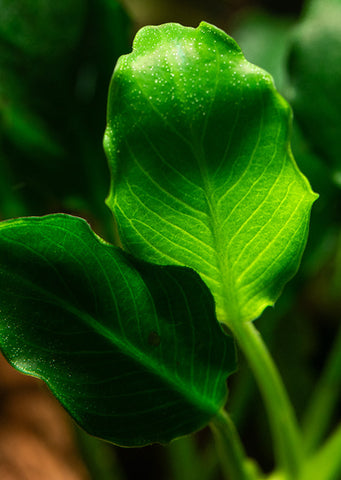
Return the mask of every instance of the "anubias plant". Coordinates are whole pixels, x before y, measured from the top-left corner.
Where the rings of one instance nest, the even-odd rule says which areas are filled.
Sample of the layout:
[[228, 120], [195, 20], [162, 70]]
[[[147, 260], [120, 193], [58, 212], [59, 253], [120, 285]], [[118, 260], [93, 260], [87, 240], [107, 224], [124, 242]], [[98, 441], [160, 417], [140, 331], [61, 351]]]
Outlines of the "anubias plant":
[[104, 144], [111, 172], [111, 191], [107, 202], [116, 219], [123, 249], [110, 245], [94, 234], [84, 220], [61, 214], [5, 221], [0, 226], [1, 273], [0, 342], [5, 356], [20, 371], [42, 378], [77, 422], [90, 433], [122, 446], [140, 446], [155, 442], [165, 443], [210, 424], [223, 451], [228, 478], [235, 480], [265, 478], [246, 458], [232, 422], [224, 409], [227, 397], [226, 378], [237, 369], [233, 336], [250, 363], [265, 400], [273, 436], [280, 478], [301, 479], [305, 473], [299, 430], [279, 374], [253, 321], [278, 298], [284, 286], [296, 272], [306, 243], [311, 206], [317, 197], [296, 165], [290, 149], [291, 108], [275, 90], [271, 76], [246, 60], [234, 40], [211, 24], [203, 23], [195, 29], [173, 24], [143, 28], [136, 36], [132, 53], [119, 58], [110, 86], [107, 125]]

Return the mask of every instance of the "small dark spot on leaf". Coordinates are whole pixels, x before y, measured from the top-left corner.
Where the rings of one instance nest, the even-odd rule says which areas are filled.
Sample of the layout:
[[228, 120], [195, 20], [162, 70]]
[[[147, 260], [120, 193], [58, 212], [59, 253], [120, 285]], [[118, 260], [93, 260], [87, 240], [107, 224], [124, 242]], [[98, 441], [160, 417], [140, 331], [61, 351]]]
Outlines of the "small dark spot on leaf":
[[153, 331], [149, 334], [148, 339], [148, 343], [153, 346], [159, 346], [161, 341], [161, 338], [157, 332]]

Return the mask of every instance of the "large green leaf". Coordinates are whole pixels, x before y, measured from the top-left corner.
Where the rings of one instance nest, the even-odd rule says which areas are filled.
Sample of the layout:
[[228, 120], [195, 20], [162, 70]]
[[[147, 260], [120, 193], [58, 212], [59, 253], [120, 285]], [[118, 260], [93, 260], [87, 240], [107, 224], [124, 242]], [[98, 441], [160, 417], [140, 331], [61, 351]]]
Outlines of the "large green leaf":
[[142, 445], [153, 442], [165, 442], [203, 427], [222, 407], [226, 399], [226, 378], [235, 368], [234, 341], [223, 333], [215, 318], [213, 300], [209, 291], [196, 273], [187, 268], [154, 266], [137, 260], [121, 250], [107, 244], [94, 235], [84, 220], [61, 214], [37, 218], [24, 218], [0, 224], [0, 341], [4, 354], [18, 370], [44, 379], [57, 397], [76, 420], [89, 432], [120, 445]]
[[310, 208], [315, 198], [306, 179], [299, 171], [291, 154], [289, 140], [292, 110], [275, 90], [270, 75], [246, 61], [235, 41], [220, 30], [204, 22], [196, 30], [175, 24], [143, 28], [136, 37], [132, 54], [120, 58], [114, 73], [109, 94], [108, 123], [104, 142], [111, 169], [112, 183], [108, 203], [115, 214], [124, 246], [137, 256], [155, 263], [187, 265], [198, 271], [213, 293], [217, 304], [218, 318], [230, 324], [234, 321], [256, 319], [265, 307], [274, 303], [285, 284], [296, 272], [306, 240]]
[[341, 184], [341, 142], [340, 138], [341, 108], [341, 0], [316, 0], [311, 2], [305, 16], [293, 35], [289, 61], [290, 84], [289, 99], [293, 106], [295, 116], [299, 122], [303, 131], [309, 142], [320, 156], [327, 161], [330, 167], [334, 170], [336, 183]]

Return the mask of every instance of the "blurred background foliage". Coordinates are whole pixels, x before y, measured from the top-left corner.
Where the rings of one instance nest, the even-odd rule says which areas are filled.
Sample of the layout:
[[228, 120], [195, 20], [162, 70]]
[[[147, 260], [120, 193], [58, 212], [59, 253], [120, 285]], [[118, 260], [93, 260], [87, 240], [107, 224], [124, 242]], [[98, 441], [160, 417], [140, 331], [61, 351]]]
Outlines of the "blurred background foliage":
[[[71, 213], [86, 218], [98, 234], [111, 241], [115, 239], [114, 221], [104, 203], [109, 187], [109, 176], [101, 142], [105, 126], [106, 99], [110, 78], [118, 56], [131, 51], [131, 41], [138, 28], [144, 25], [173, 21], [196, 27], [201, 20], [214, 23], [236, 39], [248, 60], [266, 69], [273, 75], [276, 86], [293, 107], [292, 149], [297, 162], [321, 197], [313, 209], [310, 236], [300, 272], [288, 286], [275, 308], [266, 310], [258, 324], [273, 353], [305, 430], [313, 429], [311, 449], [329, 431], [340, 417], [340, 405], [337, 401], [341, 382], [341, 335], [338, 331], [341, 308], [341, 235], [340, 223], [341, 151], [341, 2], [337, 0], [314, 0], [310, 3], [263, 0], [76, 0], [0, 0], [0, 219], [57, 212]], [[176, 441], [168, 448], [153, 446], [138, 450], [109, 447], [77, 430], [77, 442], [94, 480], [146, 478], [150, 479], [199, 480], [219, 479], [220, 472], [210, 434], [206, 429], [193, 438]], [[265, 471], [272, 468], [271, 442], [261, 401], [248, 368], [240, 357], [240, 369], [229, 384], [230, 398], [227, 406], [236, 422], [249, 455], [258, 458]]]
[[99, 229], [105, 222], [106, 210], [103, 201], [108, 189], [108, 175], [102, 147], [102, 138], [105, 124], [106, 99], [109, 80], [118, 56], [128, 52], [131, 31], [127, 14], [119, 2], [108, 0], [62, 0], [55, 2], [44, 0], [0, 0], [0, 124], [1, 128], [0, 147], [1, 161], [0, 182], [0, 204], [2, 218], [24, 215], [39, 215], [54, 211], [84, 212], [99, 223]]

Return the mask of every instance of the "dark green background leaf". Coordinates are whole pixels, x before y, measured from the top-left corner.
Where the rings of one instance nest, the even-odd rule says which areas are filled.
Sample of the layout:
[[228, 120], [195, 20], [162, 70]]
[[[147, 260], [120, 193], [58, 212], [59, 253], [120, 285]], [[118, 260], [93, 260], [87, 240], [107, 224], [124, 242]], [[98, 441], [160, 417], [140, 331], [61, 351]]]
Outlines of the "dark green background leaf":
[[286, 78], [286, 72], [285, 63], [287, 58], [288, 38], [294, 23], [294, 18], [278, 15], [271, 15], [265, 11], [259, 10], [251, 10], [244, 14], [239, 21], [233, 31], [232, 35], [241, 48], [247, 60], [259, 66], [264, 69], [272, 75], [277, 90], [282, 93]]
[[130, 22], [121, 4], [114, 0], [0, 0], [0, 175], [5, 177], [12, 190], [12, 197], [7, 202], [0, 197], [0, 218], [45, 214], [57, 211], [77, 212], [81, 215], [99, 219], [103, 224], [111, 219], [104, 204], [109, 182], [106, 161], [102, 146], [108, 86], [112, 72], [118, 56], [128, 51]]
[[65, 215], [54, 215], [40, 218], [19, 219], [0, 224], [0, 341], [4, 354], [18, 370], [44, 379], [57, 397], [76, 420], [89, 432], [120, 445], [139, 446], [154, 442], [164, 443], [205, 426], [224, 404], [226, 397], [226, 378], [235, 368], [234, 341], [223, 333], [215, 318], [212, 296], [198, 275], [190, 269], [178, 267], [159, 267], [138, 261], [122, 251], [105, 243], [94, 234], [84, 220]]
[[314, 0], [310, 5], [304, 18], [293, 35], [289, 59], [290, 89], [288, 98], [292, 105], [297, 119], [310, 144], [314, 147], [315, 151], [326, 161], [335, 173], [335, 181], [341, 186], [341, 143], [340, 136], [341, 112], [341, 2], [337, 0]]
[[311, 206], [316, 196], [294, 162], [289, 143], [292, 110], [275, 89], [270, 75], [246, 61], [236, 42], [216, 27], [203, 23], [196, 29], [174, 24], [144, 28], [137, 34], [131, 54], [120, 58], [111, 83], [105, 144], [112, 175], [112, 184], [108, 203], [117, 219], [123, 244], [130, 252], [143, 259], [162, 264], [179, 264], [189, 266], [199, 272], [216, 299], [218, 318], [226, 323], [255, 320], [265, 307], [274, 303], [285, 284], [296, 272], [305, 245]]

